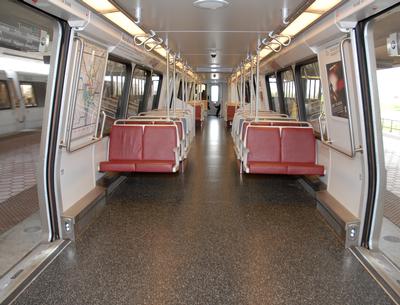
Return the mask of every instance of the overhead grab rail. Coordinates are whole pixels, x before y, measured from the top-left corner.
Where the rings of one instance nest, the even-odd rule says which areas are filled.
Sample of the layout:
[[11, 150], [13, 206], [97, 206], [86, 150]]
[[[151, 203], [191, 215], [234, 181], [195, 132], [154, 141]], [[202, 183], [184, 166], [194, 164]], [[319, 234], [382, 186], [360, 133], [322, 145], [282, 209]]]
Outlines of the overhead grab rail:
[[145, 50], [149, 52], [153, 51], [156, 47], [160, 46], [163, 44], [164, 40], [156, 35], [156, 33], [152, 30], [150, 30], [150, 33], [143, 34], [139, 34], [134, 36], [134, 43], [138, 46], [144, 46]]
[[[273, 34], [273, 32], [271, 32], [270, 31], [269, 36], [272, 40], [270, 41], [275, 41], [279, 44], [280, 44], [284, 47], [286, 47], [290, 45], [292, 40], [292, 37], [288, 35], [284, 35], [280, 34], [281, 35]], [[283, 38], [287, 40], [280, 40], [280, 38]]]
[[333, 144], [333, 142], [329, 139], [325, 139], [325, 135], [322, 124], [322, 119], [327, 117], [322, 111], [318, 119], [321, 137], [321, 142], [325, 145], [333, 149], [338, 152], [347, 156], [351, 158], [354, 158], [357, 152], [362, 152], [363, 150], [361, 146], [356, 147], [355, 142], [354, 130], [353, 121], [353, 112], [352, 105], [349, 92], [349, 88], [350, 88], [347, 74], [347, 70], [345, 53], [344, 46], [347, 41], [351, 41], [350, 37], [345, 37], [340, 43], [340, 52], [342, 60], [342, 66], [344, 78], [345, 86], [345, 90], [347, 102], [348, 118], [348, 122], [350, 141], [350, 153], [337, 146]]

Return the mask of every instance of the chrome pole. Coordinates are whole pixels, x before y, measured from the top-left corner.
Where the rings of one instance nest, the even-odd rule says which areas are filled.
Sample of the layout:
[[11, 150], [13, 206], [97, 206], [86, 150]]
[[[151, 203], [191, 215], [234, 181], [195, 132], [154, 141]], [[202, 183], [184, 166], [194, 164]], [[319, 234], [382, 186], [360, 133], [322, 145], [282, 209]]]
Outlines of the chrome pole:
[[259, 86], [260, 68], [260, 50], [261, 49], [257, 48], [256, 61], [256, 114], [255, 119], [258, 120], [259, 110]]

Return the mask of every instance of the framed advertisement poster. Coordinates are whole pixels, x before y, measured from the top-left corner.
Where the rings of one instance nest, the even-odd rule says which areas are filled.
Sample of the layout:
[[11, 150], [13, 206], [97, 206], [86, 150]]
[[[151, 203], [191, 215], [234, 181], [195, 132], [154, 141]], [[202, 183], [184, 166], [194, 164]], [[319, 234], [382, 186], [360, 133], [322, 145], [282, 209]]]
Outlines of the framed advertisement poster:
[[331, 108], [331, 112], [332, 116], [344, 118], [348, 118], [348, 102], [346, 98], [346, 90], [342, 64], [341, 60], [336, 62], [330, 63], [326, 65], [328, 80], [329, 89], [329, 93]]
[[73, 85], [71, 97], [71, 105], [69, 117], [67, 148], [68, 151], [73, 151], [86, 146], [97, 140], [96, 135], [98, 124], [101, 101], [108, 54], [107, 49], [99, 46], [81, 37], [76, 37], [75, 39], [77, 54], [77, 59], [75, 63], [75, 69]]

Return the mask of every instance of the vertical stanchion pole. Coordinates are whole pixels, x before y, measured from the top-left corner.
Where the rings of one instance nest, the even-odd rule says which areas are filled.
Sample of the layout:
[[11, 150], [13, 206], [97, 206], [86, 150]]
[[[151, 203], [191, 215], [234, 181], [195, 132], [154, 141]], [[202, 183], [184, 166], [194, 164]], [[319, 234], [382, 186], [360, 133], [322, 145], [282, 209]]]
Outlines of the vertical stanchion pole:
[[240, 97], [241, 101], [240, 99], [240, 105], [242, 109], [243, 107], [243, 73], [242, 64], [240, 67]]
[[185, 70], [186, 68], [184, 64], [183, 65], [182, 81], [181, 94], [181, 98], [183, 103], [184, 103], [185, 95], [184, 87], [185, 85]]
[[169, 106], [170, 100], [170, 70], [169, 72], [170, 66], [170, 57], [169, 59], [170, 53], [170, 52], [167, 46], [166, 55], [166, 72], [167, 80], [166, 78], [167, 88], [166, 106], [167, 117], [169, 120], [169, 112], [170, 104]]
[[176, 88], [176, 54], [174, 54], [173, 57], [173, 108], [174, 116], [176, 116], [176, 101], [177, 97]]
[[250, 58], [251, 62], [250, 71], [251, 75], [250, 76], [250, 94], [251, 112], [251, 116], [254, 116], [254, 74], [254, 62], [252, 56]]
[[259, 97], [260, 99], [259, 92], [259, 86], [260, 68], [260, 49], [261, 48], [257, 47], [256, 62], [256, 114], [255, 118], [257, 122], [258, 118], [259, 112]]

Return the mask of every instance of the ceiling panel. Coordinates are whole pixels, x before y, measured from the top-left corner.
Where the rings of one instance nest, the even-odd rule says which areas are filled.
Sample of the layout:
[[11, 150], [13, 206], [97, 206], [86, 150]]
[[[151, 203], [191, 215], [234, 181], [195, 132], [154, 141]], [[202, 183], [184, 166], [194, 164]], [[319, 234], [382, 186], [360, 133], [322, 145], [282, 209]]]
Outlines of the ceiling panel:
[[[282, 22], [282, 7], [289, 8], [289, 14], [293, 13], [305, 0], [229, 0], [230, 3], [228, 7], [213, 11], [194, 7], [191, 0], [115, 0], [119, 5], [134, 16], [135, 8], [139, 5], [142, 9], [142, 23], [145, 28], [154, 30], [163, 38], [168, 38], [171, 49], [181, 53], [193, 68], [208, 67], [213, 63], [225, 68], [235, 68], [250, 50], [254, 52], [258, 35], [263, 37], [269, 32], [279, 27]], [[211, 59], [210, 52], [217, 51], [217, 56], [215, 60]]]

